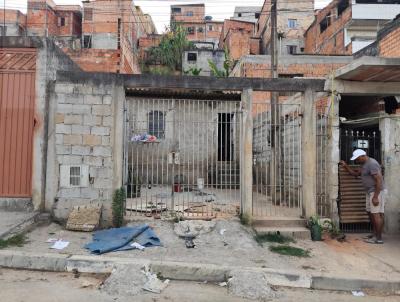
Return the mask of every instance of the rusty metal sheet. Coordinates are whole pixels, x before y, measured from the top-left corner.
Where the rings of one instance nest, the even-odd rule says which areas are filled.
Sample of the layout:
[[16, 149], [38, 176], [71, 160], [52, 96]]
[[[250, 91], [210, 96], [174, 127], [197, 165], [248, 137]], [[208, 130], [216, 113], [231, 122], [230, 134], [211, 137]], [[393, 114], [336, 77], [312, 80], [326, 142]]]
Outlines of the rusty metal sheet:
[[31, 197], [32, 185], [32, 159], [34, 124], [35, 88], [35, 76], [36, 54], [35, 50], [29, 49], [1, 49], [0, 52], [0, 197]]

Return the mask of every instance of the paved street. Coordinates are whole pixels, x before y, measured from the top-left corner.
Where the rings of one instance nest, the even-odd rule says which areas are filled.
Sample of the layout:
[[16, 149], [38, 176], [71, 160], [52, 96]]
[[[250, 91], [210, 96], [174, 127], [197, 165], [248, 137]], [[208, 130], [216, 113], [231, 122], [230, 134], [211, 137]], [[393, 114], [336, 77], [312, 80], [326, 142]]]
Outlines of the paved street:
[[[85, 302], [89, 301], [104, 302], [120, 301], [123, 302], [144, 302], [181, 301], [202, 302], [211, 301], [248, 302], [249, 300], [233, 297], [228, 294], [226, 288], [211, 284], [202, 284], [191, 282], [180, 282], [174, 281], [160, 294], [154, 294], [148, 293], [126, 298], [122, 297], [111, 297], [97, 289], [103, 280], [105, 276], [92, 276], [82, 275], [76, 279], [72, 274], [24, 271], [16, 270], [0, 269], [0, 285], [2, 298], [1, 302], [23, 302], [27, 301], [32, 302]], [[297, 289], [276, 289], [280, 297], [274, 301], [298, 302], [300, 296], [302, 301], [316, 302], [319, 301], [340, 301], [344, 302], [357, 301], [392, 302], [400, 300], [400, 296], [379, 296], [379, 293], [366, 293], [366, 297], [354, 297], [347, 292], [316, 291]]]

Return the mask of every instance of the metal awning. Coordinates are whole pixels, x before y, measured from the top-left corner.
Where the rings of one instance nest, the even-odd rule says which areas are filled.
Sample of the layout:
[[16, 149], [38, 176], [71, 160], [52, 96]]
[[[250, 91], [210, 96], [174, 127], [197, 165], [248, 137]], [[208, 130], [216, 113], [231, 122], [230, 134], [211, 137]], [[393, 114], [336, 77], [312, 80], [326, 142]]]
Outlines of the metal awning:
[[370, 82], [400, 82], [400, 58], [390, 58], [372, 57], [364, 56], [343, 67], [339, 69], [335, 72], [335, 79], [345, 80], [349, 81]]

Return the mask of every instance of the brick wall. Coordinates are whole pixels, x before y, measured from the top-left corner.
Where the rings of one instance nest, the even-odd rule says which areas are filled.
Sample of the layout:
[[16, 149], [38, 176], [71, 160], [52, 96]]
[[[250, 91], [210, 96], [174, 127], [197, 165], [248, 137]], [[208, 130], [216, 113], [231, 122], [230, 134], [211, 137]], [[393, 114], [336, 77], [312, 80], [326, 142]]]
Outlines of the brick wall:
[[395, 57], [399, 58], [400, 56], [400, 24], [397, 28], [392, 31], [382, 38], [379, 42], [379, 56], [384, 57], [395, 58]]
[[[313, 23], [304, 34], [305, 38], [305, 48], [304, 53], [309, 54], [343, 55], [352, 55], [351, 43], [347, 48], [345, 44], [344, 31], [345, 25], [351, 20], [352, 12], [350, 6], [337, 17], [337, 6], [340, 0], [336, 0], [331, 2], [328, 6], [318, 12]], [[320, 23], [325, 21], [329, 22], [329, 26], [323, 31], [321, 31]]]
[[239, 29], [233, 29], [228, 32], [228, 33], [225, 39], [224, 47], [227, 47], [230, 53], [230, 55], [231, 59], [236, 60], [240, 59], [242, 56], [251, 54], [250, 50], [251, 46], [250, 39], [252, 33], [248, 31]]
[[107, 224], [107, 220], [111, 214], [110, 210], [113, 191], [113, 187], [115, 152], [113, 148], [114, 130], [114, 120], [116, 116], [114, 109], [115, 98], [113, 86], [90, 84], [56, 83], [52, 100], [54, 123], [52, 123], [54, 130], [53, 144], [49, 143], [49, 152], [54, 154], [55, 163], [54, 168], [55, 177], [58, 181], [62, 176], [60, 170], [60, 165], [83, 165], [88, 167], [90, 179], [86, 187], [61, 187], [59, 180], [56, 184], [56, 196], [57, 201], [53, 207], [54, 215], [57, 219], [63, 220], [67, 217], [73, 206], [94, 203], [103, 205], [103, 223]]

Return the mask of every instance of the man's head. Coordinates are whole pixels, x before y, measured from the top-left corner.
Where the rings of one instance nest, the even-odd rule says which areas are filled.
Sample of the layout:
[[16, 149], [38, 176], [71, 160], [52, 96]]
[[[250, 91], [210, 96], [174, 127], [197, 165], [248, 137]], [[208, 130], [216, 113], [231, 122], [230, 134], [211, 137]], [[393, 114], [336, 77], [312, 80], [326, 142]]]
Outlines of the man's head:
[[356, 162], [357, 163], [361, 164], [365, 163], [368, 159], [368, 157], [365, 151], [361, 149], [356, 149], [355, 151], [354, 149], [353, 155], [351, 159], [351, 160]]

